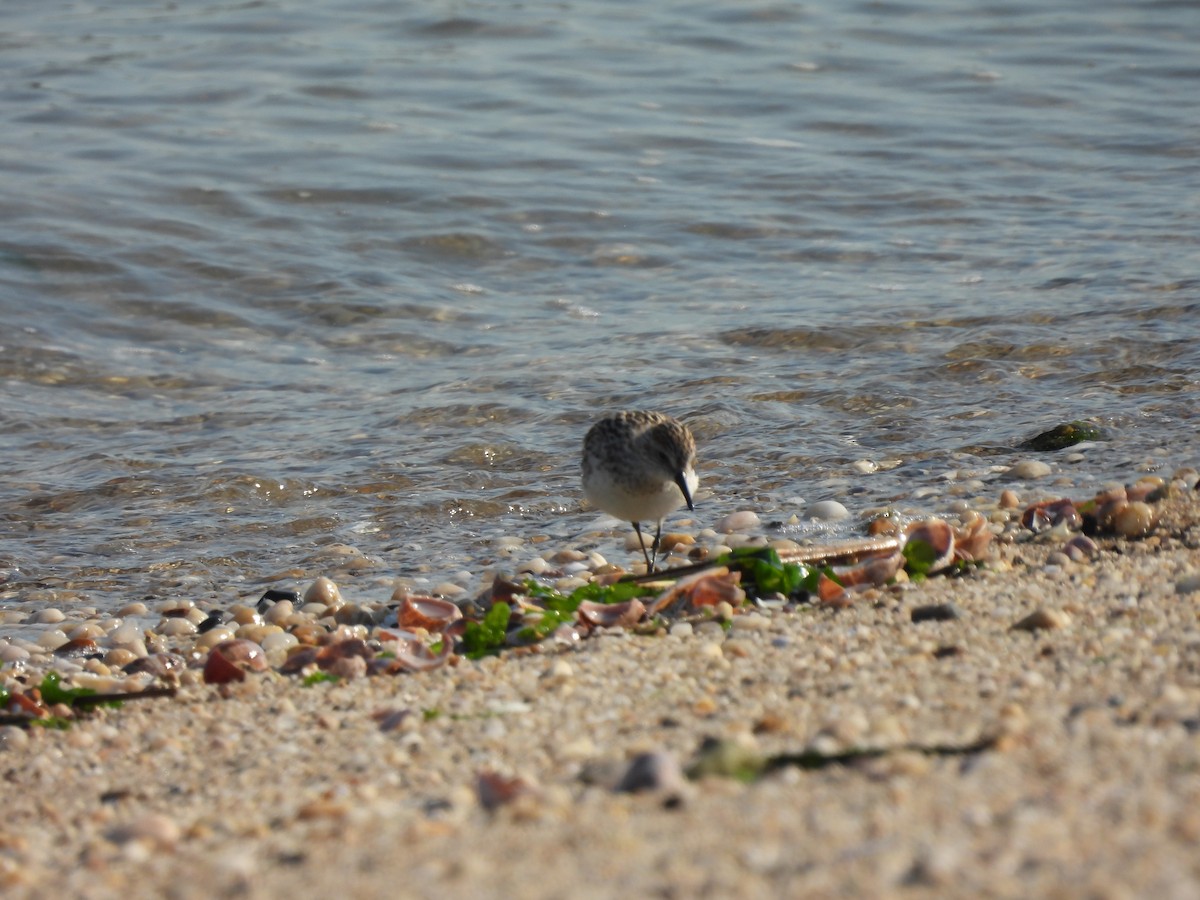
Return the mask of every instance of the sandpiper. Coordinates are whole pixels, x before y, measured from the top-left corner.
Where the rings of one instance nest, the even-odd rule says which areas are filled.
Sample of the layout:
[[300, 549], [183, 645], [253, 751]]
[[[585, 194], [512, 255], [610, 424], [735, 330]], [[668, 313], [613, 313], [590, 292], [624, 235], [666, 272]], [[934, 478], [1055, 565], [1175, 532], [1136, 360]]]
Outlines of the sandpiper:
[[[689, 510], [694, 510], [693, 495], [699, 483], [694, 469], [695, 441], [688, 427], [666, 414], [646, 411], [627, 411], [608, 416], [592, 426], [584, 439], [582, 461], [582, 479], [585, 495], [594, 506], [616, 517], [632, 523], [641, 544], [649, 572], [654, 573], [664, 516], [686, 503]], [[641, 521], [656, 521], [657, 527], [650, 551], [646, 549], [640, 525]]]

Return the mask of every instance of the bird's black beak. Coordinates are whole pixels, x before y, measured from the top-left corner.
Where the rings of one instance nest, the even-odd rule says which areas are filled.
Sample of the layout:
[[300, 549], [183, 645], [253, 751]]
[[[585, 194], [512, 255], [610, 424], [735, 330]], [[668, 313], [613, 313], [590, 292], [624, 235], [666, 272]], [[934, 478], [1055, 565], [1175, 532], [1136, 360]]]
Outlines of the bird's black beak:
[[674, 481], [680, 489], [690, 511], [695, 509], [688, 485], [683, 471], [679, 471], [675, 475]]

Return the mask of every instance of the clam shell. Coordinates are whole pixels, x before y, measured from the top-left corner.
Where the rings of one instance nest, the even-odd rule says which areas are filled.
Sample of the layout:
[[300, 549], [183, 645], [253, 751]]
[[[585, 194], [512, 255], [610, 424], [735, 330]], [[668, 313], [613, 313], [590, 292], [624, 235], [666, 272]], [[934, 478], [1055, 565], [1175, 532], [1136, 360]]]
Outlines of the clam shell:
[[907, 541], [920, 540], [929, 545], [934, 553], [934, 559], [929, 568], [930, 573], [936, 572], [949, 566], [954, 558], [954, 529], [942, 519], [927, 519], [910, 524], [906, 531]]
[[408, 595], [404, 597], [397, 613], [398, 625], [403, 628], [423, 628], [432, 633], [441, 633], [447, 626], [463, 617], [459, 607], [451, 601], [432, 597]]
[[594, 627], [629, 627], [640, 621], [645, 616], [646, 608], [639, 599], [634, 598], [621, 603], [607, 604], [594, 601], [584, 601], [579, 604], [577, 615], [581, 622]]
[[264, 671], [269, 667], [262, 647], [256, 643], [245, 639], [231, 639], [217, 644], [210, 652], [205, 664], [203, 675], [205, 683], [220, 684], [244, 680], [246, 671]]

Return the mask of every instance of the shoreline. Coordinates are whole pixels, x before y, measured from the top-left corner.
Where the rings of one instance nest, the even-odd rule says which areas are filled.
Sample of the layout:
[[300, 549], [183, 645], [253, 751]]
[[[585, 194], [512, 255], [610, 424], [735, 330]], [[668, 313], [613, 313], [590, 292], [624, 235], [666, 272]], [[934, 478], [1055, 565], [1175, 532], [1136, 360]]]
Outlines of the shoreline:
[[[550, 644], [428, 672], [312, 684], [271, 673], [226, 685], [183, 684], [175, 698], [94, 711], [64, 731], [6, 728], [0, 738], [7, 814], [0, 830], [0, 883], [14, 896], [271, 896], [352, 890], [356, 896], [596, 896], [670, 894], [737, 896], [923, 893], [960, 896], [1134, 895], [1194, 896], [1200, 888], [1200, 600], [1200, 493], [1191, 489], [1158, 504], [1160, 523], [1142, 540], [1105, 537], [1095, 560], [1067, 561], [1058, 539], [1001, 545], [987, 569], [869, 592], [844, 609], [809, 606], [736, 615], [728, 632], [714, 622], [655, 637], [608, 631], [565, 650]], [[810, 769], [785, 762], [747, 782], [722, 774], [682, 781], [675, 770], [694, 764], [707, 737], [753, 760], [874, 748], [883, 753]], [[613, 790], [643, 752], [662, 766], [647, 793]], [[958, 618], [913, 622], [913, 608], [948, 604]], [[1052, 614], [1030, 629], [1013, 627], [1039, 609]], [[949, 745], [967, 749], [959, 755], [928, 752]]]

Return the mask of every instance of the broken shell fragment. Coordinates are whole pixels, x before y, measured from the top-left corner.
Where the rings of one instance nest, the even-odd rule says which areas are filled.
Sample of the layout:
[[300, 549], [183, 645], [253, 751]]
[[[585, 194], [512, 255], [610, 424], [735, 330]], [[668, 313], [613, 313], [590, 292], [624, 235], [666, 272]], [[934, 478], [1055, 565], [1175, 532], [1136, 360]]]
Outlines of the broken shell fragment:
[[441, 633], [448, 625], [462, 618], [462, 613], [459, 607], [451, 601], [432, 597], [408, 595], [404, 597], [397, 613], [398, 625], [403, 628], [423, 628], [430, 633]]
[[726, 601], [736, 609], [745, 601], [745, 592], [740, 586], [741, 572], [731, 572], [728, 567], [722, 566], [680, 579], [651, 603], [646, 612], [649, 618], [675, 603], [686, 602], [692, 607], [714, 606]]
[[932, 552], [932, 559], [926, 571], [933, 573], [942, 570], [951, 564], [954, 558], [955, 541], [953, 528], [942, 519], [927, 519], [910, 524], [906, 531], [906, 543], [921, 542], [929, 546]]
[[628, 627], [636, 624], [644, 618], [646, 611], [644, 604], [636, 598], [624, 602], [609, 604], [592, 601], [584, 601], [579, 604], [577, 614], [580, 621], [593, 627]]
[[244, 680], [246, 671], [265, 671], [269, 667], [261, 645], [245, 639], [231, 639], [217, 644], [210, 652], [205, 665], [203, 675], [206, 684], [221, 684]]

